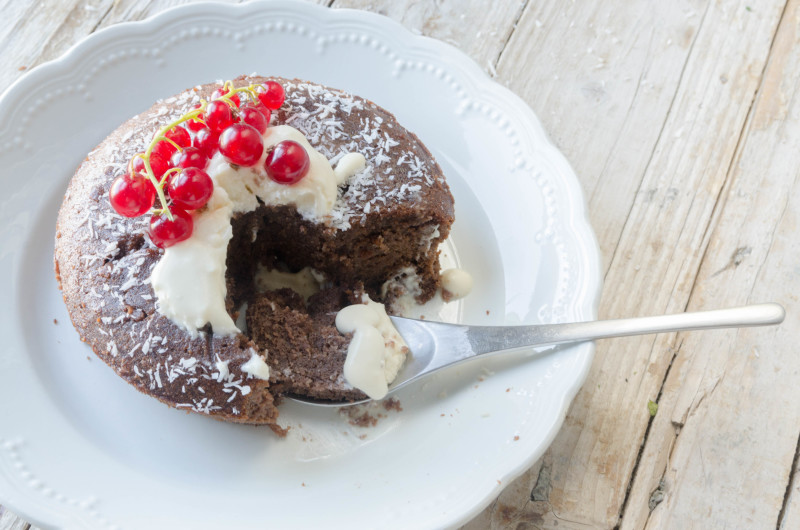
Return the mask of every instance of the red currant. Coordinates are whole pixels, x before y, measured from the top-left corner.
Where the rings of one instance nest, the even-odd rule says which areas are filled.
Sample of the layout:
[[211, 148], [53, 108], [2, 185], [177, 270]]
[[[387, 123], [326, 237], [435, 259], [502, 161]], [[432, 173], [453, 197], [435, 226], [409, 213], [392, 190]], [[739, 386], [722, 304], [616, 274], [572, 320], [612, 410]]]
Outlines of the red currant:
[[265, 119], [267, 123], [268, 124], [269, 124], [271, 117], [271, 115], [272, 111], [268, 108], [262, 104], [259, 103], [259, 104], [254, 107], [261, 112]]
[[[228, 94], [229, 90], [227, 87], [222, 87], [222, 88], [215, 90], [211, 97], [212, 101], [218, 99], [227, 94]], [[231, 95], [230, 99], [238, 108], [240, 105], [240, 98], [238, 94]]]
[[176, 152], [177, 152], [177, 148], [170, 143], [164, 140], [159, 140], [154, 146], [151, 152], [151, 157], [154, 155], [162, 158], [165, 160], [170, 160], [171, 156]]
[[205, 116], [206, 126], [213, 131], [220, 132], [234, 123], [234, 118], [230, 107], [225, 101], [217, 100], [209, 103], [206, 109]]
[[307, 152], [300, 144], [291, 140], [285, 140], [275, 145], [267, 155], [264, 165], [267, 173], [270, 178], [275, 181], [282, 184], [294, 184], [303, 178], [309, 170], [310, 164], [310, 160]]
[[242, 166], [252, 166], [258, 161], [263, 153], [263, 139], [260, 132], [250, 125], [243, 123], [232, 124], [221, 133], [219, 140], [219, 148], [221, 153], [233, 163]]
[[150, 220], [149, 235], [152, 242], [160, 248], [166, 248], [187, 239], [191, 236], [193, 229], [193, 220], [190, 214], [184, 210], [172, 204], [169, 209], [173, 216], [173, 220], [170, 220], [166, 211], [152, 216]]
[[[242, 122], [252, 126], [261, 134], [263, 135], [267, 128], [269, 119], [255, 106], [251, 105], [246, 105], [240, 108], [240, 118]], [[262, 105], [258, 106], [267, 111], [267, 116], [271, 112]]]
[[205, 169], [208, 164], [209, 160], [204, 151], [196, 147], [187, 147], [181, 151], [174, 153], [171, 159], [171, 163], [172, 167], [187, 168], [194, 168]]
[[166, 137], [182, 148], [191, 146], [191, 137], [189, 133], [185, 128], [180, 126], [176, 126], [171, 129], [165, 133]]
[[275, 110], [279, 109], [285, 101], [285, 93], [283, 87], [278, 83], [274, 81], [267, 81], [264, 85], [258, 88], [258, 97], [262, 104], [266, 106], [268, 109]]
[[163, 140], [159, 140], [156, 144], [151, 152], [163, 157], [165, 160], [169, 160], [174, 153], [179, 150], [175, 145], [184, 148], [191, 145], [191, 137], [188, 131], [184, 127], [175, 126], [163, 135], [171, 141]]
[[136, 217], [141, 215], [148, 211], [153, 205], [156, 197], [156, 192], [155, 188], [150, 180], [141, 176], [133, 176], [126, 174], [116, 178], [113, 182], [109, 191], [109, 199], [112, 206], [119, 214], [128, 217]]
[[[155, 177], [158, 179], [170, 168], [170, 164], [161, 156], [155, 153], [151, 153], [150, 158], [150, 165]], [[146, 169], [143, 157], [141, 156], [135, 156], [131, 161], [129, 168], [130, 174], [146, 176]]]
[[206, 127], [196, 133], [193, 143], [193, 145], [202, 151], [209, 159], [212, 158], [219, 145], [219, 133], [212, 131]]
[[[196, 118], [191, 119], [186, 121], [186, 127], [193, 132], [196, 132], [205, 127], [204, 123], [198, 120], [203, 120], [203, 114], [201, 114]], [[199, 109], [201, 106], [200, 104], [196, 104], [193, 108], [193, 110]]]
[[200, 208], [206, 204], [210, 198], [213, 192], [213, 182], [208, 174], [204, 171], [195, 167], [190, 167], [171, 176], [168, 186], [168, 190], [170, 197], [175, 205], [186, 210], [191, 210]]

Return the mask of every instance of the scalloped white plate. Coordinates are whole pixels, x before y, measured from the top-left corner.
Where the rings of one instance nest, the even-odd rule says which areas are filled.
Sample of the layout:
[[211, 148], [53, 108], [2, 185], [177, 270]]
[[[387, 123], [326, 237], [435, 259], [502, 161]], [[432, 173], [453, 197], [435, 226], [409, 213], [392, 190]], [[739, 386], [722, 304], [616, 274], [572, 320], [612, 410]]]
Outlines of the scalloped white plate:
[[448, 249], [449, 258], [473, 273], [479, 287], [459, 306], [455, 319], [476, 323], [518, 323], [593, 319], [600, 288], [598, 249], [586, 218], [578, 181], [560, 153], [551, 145], [534, 114], [521, 100], [491, 80], [466, 56], [444, 43], [413, 35], [389, 19], [367, 13], [283, 2], [234, 5], [198, 4], [172, 9], [144, 22], [121, 24], [90, 36], [58, 60], [36, 68], [14, 85], [0, 99], [0, 183], [5, 190], [0, 203], [0, 333], [5, 338], [0, 366], [0, 502], [41, 526], [68, 528], [121, 528], [164, 527], [429, 528], [453, 526], [472, 518], [542, 454], [560, 427], [569, 404], [588, 372], [594, 348], [590, 343], [557, 349], [529, 362], [524, 353], [473, 362], [399, 394], [402, 412], [383, 411], [376, 427], [355, 427], [340, 413], [288, 403], [282, 409], [283, 422], [293, 427], [287, 440], [278, 439], [267, 429], [225, 424], [170, 409], [134, 391], [92, 355], [71, 327], [51, 270], [55, 215], [69, 178], [83, 157], [120, 123], [156, 100], [196, 84], [252, 72], [305, 78], [361, 94], [392, 111], [427, 144], [445, 170], [457, 201], [457, 220]]

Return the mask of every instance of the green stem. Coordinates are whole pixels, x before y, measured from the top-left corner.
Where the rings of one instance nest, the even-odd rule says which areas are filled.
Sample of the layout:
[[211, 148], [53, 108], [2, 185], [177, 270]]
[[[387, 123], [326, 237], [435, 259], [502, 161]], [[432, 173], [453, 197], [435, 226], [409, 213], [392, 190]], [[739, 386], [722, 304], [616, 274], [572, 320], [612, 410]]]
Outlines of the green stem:
[[183, 169], [178, 167], [173, 167], [166, 171], [162, 176], [159, 184], [163, 189], [164, 183], [168, 182], [168, 178], [170, 174], [179, 172]]
[[[147, 178], [154, 184], [162, 209], [152, 209], [153, 213], [157, 215], [166, 212], [170, 221], [175, 220], [167, 204], [167, 198], [163, 188], [168, 179], [169, 174], [180, 171], [180, 168], [172, 168], [164, 173], [160, 181], [155, 176], [150, 163], [150, 157], [154, 148], [158, 141], [165, 140], [178, 149], [183, 149], [173, 141], [166, 137], [166, 133], [173, 128], [185, 122], [193, 119], [205, 125], [205, 121], [200, 117], [206, 110], [208, 103], [205, 99], [201, 99], [200, 107], [184, 114], [179, 118], [160, 128], [149, 145], [144, 154], [138, 153], [133, 157], [139, 156], [143, 159]], [[235, 88], [230, 80], [223, 83], [223, 88], [227, 88], [228, 92], [218, 99], [224, 100], [232, 108], [236, 107], [231, 98], [235, 93], [246, 93], [254, 104], [259, 103], [256, 89], [257, 85], [253, 84], [243, 87]]]
[[[165, 136], [166, 132], [172, 129], [172, 128], [198, 116], [204, 111], [207, 104], [206, 100], [201, 100], [201, 107], [183, 115], [178, 119], [160, 128], [143, 155], [137, 154], [143, 158], [148, 179], [154, 184], [160, 202], [170, 221], [175, 220], [167, 205], [167, 200], [166, 195], [163, 190], [165, 181], [163, 178], [160, 182], [155, 176], [150, 163], [150, 157], [154, 148], [158, 141], [163, 139], [167, 141], [177, 148], [182, 149], [176, 143]], [[170, 169], [165, 174], [169, 173]]]

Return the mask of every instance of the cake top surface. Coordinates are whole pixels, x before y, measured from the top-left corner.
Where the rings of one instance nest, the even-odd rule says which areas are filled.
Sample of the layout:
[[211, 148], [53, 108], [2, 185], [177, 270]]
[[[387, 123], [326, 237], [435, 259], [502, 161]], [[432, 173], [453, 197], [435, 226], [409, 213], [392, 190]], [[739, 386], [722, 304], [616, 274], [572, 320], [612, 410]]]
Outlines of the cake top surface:
[[[394, 204], [418, 200], [421, 190], [441, 186], [444, 181], [439, 168], [428, 151], [415, 136], [396, 124], [394, 117], [382, 108], [369, 101], [346, 92], [305, 81], [280, 79], [286, 95], [285, 103], [277, 112], [271, 122], [293, 126], [300, 131], [314, 148], [322, 154], [335, 166], [340, 159], [349, 153], [360, 153], [367, 159], [367, 167], [350, 180], [346, 189], [338, 195], [330, 217], [324, 221], [334, 229], [347, 230], [354, 223], [363, 223], [366, 215], [378, 212]], [[90, 156], [101, 156], [106, 159], [115, 176], [124, 174], [133, 155], [145, 150], [154, 132], [162, 125], [177, 118], [209, 95], [216, 85], [196, 87], [159, 101], [123, 134], [116, 145], [101, 144], [100, 148], [108, 151], [102, 153], [92, 152]], [[234, 81], [234, 85], [241, 86], [264, 79], [259, 77], [243, 77]]]

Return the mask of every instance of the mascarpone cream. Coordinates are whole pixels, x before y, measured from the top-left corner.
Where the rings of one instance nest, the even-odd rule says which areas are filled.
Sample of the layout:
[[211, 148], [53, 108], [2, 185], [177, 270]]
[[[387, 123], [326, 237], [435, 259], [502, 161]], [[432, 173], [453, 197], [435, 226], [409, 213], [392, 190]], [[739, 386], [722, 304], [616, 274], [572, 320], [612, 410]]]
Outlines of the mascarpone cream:
[[384, 305], [373, 301], [365, 293], [362, 298], [363, 303], [345, 307], [337, 313], [335, 324], [340, 333], [353, 333], [344, 365], [344, 376], [347, 382], [373, 399], [380, 399], [386, 396], [389, 384], [395, 379], [407, 356], [409, 349], [405, 342], [393, 325], [386, 312]]

